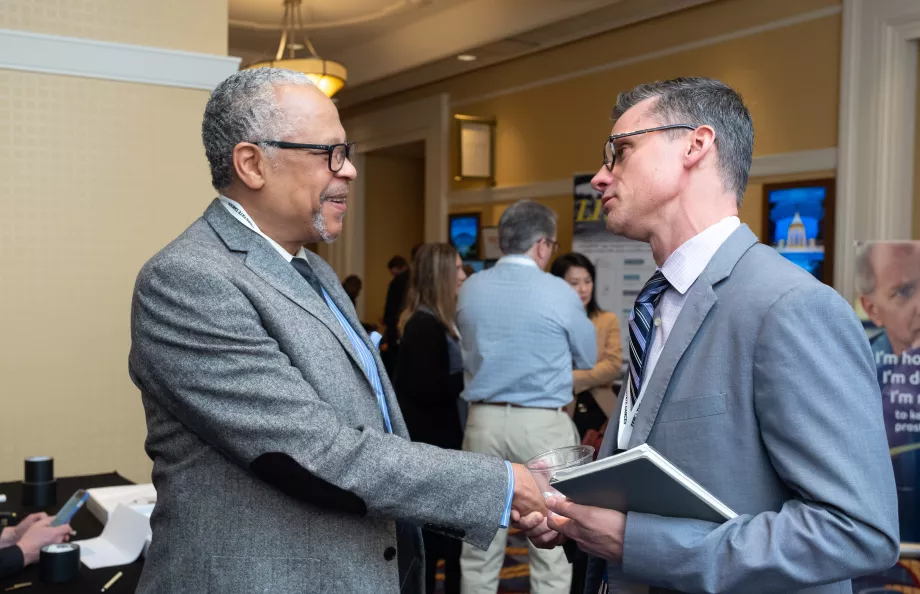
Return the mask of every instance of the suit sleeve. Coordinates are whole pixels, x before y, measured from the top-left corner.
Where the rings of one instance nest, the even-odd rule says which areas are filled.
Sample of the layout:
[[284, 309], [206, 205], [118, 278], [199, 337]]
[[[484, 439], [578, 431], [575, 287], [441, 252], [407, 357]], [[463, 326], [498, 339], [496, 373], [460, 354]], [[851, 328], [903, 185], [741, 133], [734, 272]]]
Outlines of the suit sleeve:
[[598, 362], [593, 368], [585, 370], [577, 369], [573, 370], [574, 392], [579, 393], [599, 386], [610, 387], [620, 372], [622, 361], [622, 351], [619, 325], [615, 314], [609, 313], [609, 323], [604, 325], [603, 330], [598, 330], [604, 332], [604, 347], [603, 352], [599, 354]]
[[[852, 309], [830, 287], [813, 285], [794, 288], [776, 301], [763, 320], [756, 345], [753, 373], [755, 407], [762, 438], [774, 467], [792, 495], [779, 511], [739, 516], [723, 525], [632, 513], [627, 518], [622, 572], [626, 578], [685, 592], [788, 592], [890, 569], [898, 558], [899, 544], [896, 492], [883, 423], [875, 367], [866, 337]], [[662, 571], [662, 560], [667, 560], [667, 571]]]
[[507, 469], [503, 460], [478, 454], [444, 450], [367, 428], [346, 425], [292, 363], [266, 329], [259, 313], [232, 281], [216, 269], [188, 263], [190, 259], [175, 255], [156, 259], [143, 269], [138, 279], [132, 311], [132, 344], [129, 367], [136, 384], [195, 434], [241, 466], [288, 495], [323, 509], [442, 528], [478, 547], [487, 548], [499, 526], [507, 494]]
[[0, 549], [0, 579], [12, 576], [21, 571], [24, 567], [24, 560], [22, 551], [19, 547], [14, 545]]

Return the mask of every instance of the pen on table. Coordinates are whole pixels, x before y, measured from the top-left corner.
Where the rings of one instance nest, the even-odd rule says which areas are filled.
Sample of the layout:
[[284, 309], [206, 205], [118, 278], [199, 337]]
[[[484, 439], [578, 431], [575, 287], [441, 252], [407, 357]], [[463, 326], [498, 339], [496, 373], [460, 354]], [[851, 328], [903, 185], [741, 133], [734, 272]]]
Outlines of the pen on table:
[[22, 588], [29, 587], [33, 584], [30, 582], [26, 582], [24, 583], [19, 583], [5, 589], [6, 592], [8, 592]]
[[104, 592], [116, 582], [123, 574], [124, 573], [120, 571], [112, 578], [102, 587], [101, 592]]

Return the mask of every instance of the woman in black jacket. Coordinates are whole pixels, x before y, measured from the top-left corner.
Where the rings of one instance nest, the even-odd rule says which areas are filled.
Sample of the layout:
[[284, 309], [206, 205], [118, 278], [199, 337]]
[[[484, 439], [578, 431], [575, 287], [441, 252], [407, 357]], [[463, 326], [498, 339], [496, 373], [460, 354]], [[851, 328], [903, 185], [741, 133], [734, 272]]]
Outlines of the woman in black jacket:
[[[395, 377], [395, 389], [411, 439], [449, 449], [461, 449], [463, 434], [460, 418], [460, 395], [464, 387], [462, 361], [458, 335], [454, 322], [458, 289], [466, 277], [460, 257], [453, 247], [445, 243], [430, 243], [420, 247], [413, 262], [407, 307], [400, 319], [401, 338]], [[434, 592], [437, 560], [445, 560], [445, 593], [460, 593], [460, 565], [461, 541], [426, 531], [424, 535], [426, 563], [426, 589], [429, 594]]]

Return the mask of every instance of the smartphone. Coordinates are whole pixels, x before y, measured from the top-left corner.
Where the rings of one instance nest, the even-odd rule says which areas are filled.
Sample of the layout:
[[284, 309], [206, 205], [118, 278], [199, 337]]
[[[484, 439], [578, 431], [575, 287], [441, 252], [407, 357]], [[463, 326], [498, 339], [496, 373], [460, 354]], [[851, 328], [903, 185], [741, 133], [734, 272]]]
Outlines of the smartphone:
[[60, 526], [69, 523], [74, 515], [83, 505], [88, 498], [88, 491], [81, 489], [75, 492], [59, 511], [50, 524], [52, 526]]

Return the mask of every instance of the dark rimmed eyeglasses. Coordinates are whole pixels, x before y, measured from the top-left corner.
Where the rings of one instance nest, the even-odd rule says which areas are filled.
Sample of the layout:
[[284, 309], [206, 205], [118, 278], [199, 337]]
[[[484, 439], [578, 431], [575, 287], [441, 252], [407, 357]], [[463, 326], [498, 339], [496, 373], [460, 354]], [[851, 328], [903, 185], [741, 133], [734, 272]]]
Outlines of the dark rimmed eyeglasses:
[[690, 130], [698, 129], [699, 125], [683, 124], [672, 124], [613, 135], [609, 136], [608, 141], [605, 143], [603, 155], [604, 159], [604, 166], [610, 171], [612, 171], [616, 161], [616, 149], [614, 142], [619, 139], [627, 137], [639, 135], [651, 132], [672, 129], [678, 129], [682, 128]]
[[543, 241], [550, 247], [552, 253], [556, 253], [560, 248], [560, 244], [556, 241], [546, 237], [542, 237]]
[[341, 143], [329, 145], [325, 144], [305, 144], [282, 141], [268, 140], [252, 142], [254, 144], [271, 146], [283, 149], [301, 149], [327, 152], [328, 156], [328, 167], [331, 172], [336, 173], [342, 169], [346, 160], [350, 158], [355, 146], [355, 142]]

